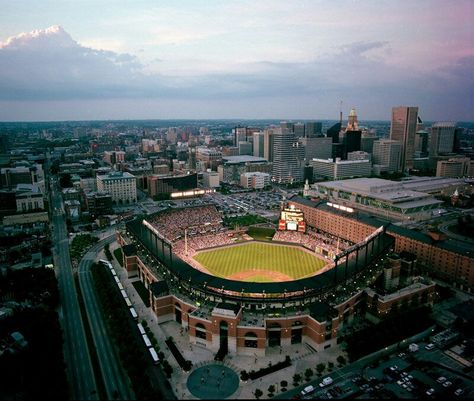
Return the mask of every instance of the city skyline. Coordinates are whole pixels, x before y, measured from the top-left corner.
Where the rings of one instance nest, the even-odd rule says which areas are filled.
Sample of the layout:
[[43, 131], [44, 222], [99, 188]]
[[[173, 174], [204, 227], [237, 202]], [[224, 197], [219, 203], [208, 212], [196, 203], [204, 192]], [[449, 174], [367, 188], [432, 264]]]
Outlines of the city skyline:
[[337, 119], [341, 107], [345, 116], [354, 106], [361, 120], [390, 120], [391, 108], [399, 105], [418, 106], [421, 119], [439, 121], [474, 121], [472, 102], [474, 83], [472, 75], [474, 52], [472, 45], [472, 1], [372, 2], [343, 1], [333, 5], [328, 2], [299, 2], [295, 5], [279, 1], [252, 3], [246, 1], [198, 3], [186, 0], [178, 5], [171, 2], [152, 3], [146, 0], [125, 5], [114, 2], [95, 2], [67, 3], [52, 1], [43, 2], [40, 7], [26, 0], [3, 5], [0, 28], [0, 121], [88, 120], [113, 119], [219, 119], [226, 118]]

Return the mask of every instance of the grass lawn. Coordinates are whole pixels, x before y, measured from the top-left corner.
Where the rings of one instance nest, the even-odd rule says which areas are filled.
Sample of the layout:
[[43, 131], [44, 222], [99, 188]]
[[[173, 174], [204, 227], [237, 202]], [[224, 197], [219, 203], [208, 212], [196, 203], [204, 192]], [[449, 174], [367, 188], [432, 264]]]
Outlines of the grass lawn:
[[123, 267], [123, 253], [121, 248], [118, 248], [113, 252], [116, 259], [120, 265], [121, 266]]
[[224, 225], [232, 227], [239, 226], [249, 226], [249, 225], [261, 223], [266, 222], [266, 219], [258, 215], [248, 214], [248, 215], [236, 217], [225, 218], [224, 221]]
[[248, 235], [257, 240], [264, 241], [271, 241], [272, 238], [275, 233], [275, 229], [270, 228], [256, 227], [250, 227], [248, 231], [247, 232]]
[[[272, 280], [272, 272], [280, 273], [289, 277], [288, 280], [297, 279], [312, 275], [325, 266], [328, 262], [298, 248], [258, 243], [253, 242], [248, 244], [233, 246], [226, 248], [200, 252], [193, 258], [196, 260], [213, 274], [220, 277], [227, 278], [238, 273], [248, 272], [250, 277], [244, 281], [260, 282], [279, 281], [285, 281], [276, 279]], [[252, 271], [256, 272], [252, 276]], [[269, 272], [267, 275], [265, 271]]]

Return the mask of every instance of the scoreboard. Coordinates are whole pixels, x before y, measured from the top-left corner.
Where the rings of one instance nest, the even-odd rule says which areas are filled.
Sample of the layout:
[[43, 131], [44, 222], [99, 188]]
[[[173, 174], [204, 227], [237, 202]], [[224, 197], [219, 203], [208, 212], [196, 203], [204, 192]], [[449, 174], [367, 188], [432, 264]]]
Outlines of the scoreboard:
[[279, 222], [279, 230], [283, 230], [305, 232], [306, 230], [306, 224], [304, 220], [304, 216], [303, 212], [299, 209], [295, 208], [293, 204], [288, 207], [284, 207], [281, 211]]

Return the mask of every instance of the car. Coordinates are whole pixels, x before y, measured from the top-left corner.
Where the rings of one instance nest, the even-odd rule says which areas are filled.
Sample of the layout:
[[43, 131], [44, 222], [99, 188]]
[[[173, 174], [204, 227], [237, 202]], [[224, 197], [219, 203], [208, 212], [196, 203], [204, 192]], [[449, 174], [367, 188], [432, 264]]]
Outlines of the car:
[[439, 377], [435, 380], [439, 383], [443, 383], [447, 380], [446, 377], [442, 376]]
[[464, 390], [460, 388], [459, 388], [455, 390], [454, 393], [456, 396], [460, 396], [460, 395], [464, 394]]
[[333, 383], [333, 379], [330, 377], [326, 377], [326, 379], [325, 377], [321, 383], [319, 383], [319, 385], [321, 388], [329, 385]]
[[400, 358], [403, 358], [407, 355], [403, 352], [402, 352], [398, 354], [399, 359]]
[[427, 350], [431, 350], [435, 348], [435, 345], [432, 343], [430, 343], [426, 345], [425, 348]]
[[397, 384], [401, 386], [403, 383], [403, 381], [402, 380], [398, 380], [397, 383]]
[[310, 385], [306, 387], [302, 390], [301, 391], [301, 395], [304, 396], [308, 394], [310, 394], [315, 391], [315, 388], [311, 385]]
[[390, 368], [391, 371], [395, 371], [398, 370], [398, 366], [396, 365], [392, 366]]
[[430, 396], [434, 394], [435, 390], [433, 388], [429, 388], [426, 392], [426, 395]]
[[450, 381], [446, 381], [441, 385], [446, 388], [451, 386], [452, 384], [452, 382]]

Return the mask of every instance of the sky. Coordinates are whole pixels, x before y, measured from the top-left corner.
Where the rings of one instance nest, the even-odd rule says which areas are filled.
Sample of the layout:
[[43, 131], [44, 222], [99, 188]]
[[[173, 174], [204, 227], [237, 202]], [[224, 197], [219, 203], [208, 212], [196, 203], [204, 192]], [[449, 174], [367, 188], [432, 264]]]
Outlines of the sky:
[[346, 117], [352, 107], [356, 108], [360, 120], [390, 120], [392, 106], [418, 106], [421, 119], [433, 121], [474, 121], [474, 0], [293, 0], [212, 0], [200, 1], [172, 0], [41, 0], [0, 0], [0, 121], [47, 121], [51, 120], [207, 118], [294, 119], [337, 119], [341, 108]]

